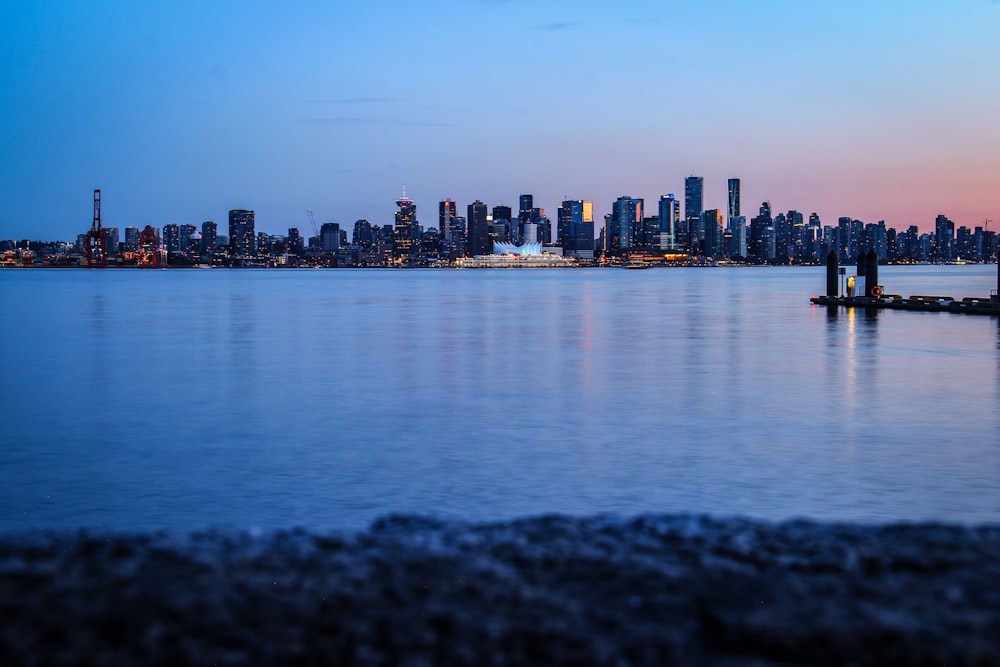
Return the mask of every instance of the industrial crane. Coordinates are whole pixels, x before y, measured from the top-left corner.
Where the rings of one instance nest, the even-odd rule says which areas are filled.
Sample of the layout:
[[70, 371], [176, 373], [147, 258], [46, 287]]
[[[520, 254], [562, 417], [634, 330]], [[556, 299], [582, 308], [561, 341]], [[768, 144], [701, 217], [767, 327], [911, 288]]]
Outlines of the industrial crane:
[[86, 237], [86, 261], [88, 267], [105, 267], [107, 264], [107, 256], [106, 241], [102, 225], [101, 216], [101, 189], [94, 189], [94, 213], [92, 226]]

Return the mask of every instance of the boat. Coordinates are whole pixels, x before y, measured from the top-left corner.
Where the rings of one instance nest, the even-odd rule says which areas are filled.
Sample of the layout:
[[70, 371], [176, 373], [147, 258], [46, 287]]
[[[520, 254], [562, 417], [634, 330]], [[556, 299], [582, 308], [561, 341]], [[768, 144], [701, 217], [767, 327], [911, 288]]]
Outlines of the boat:
[[625, 264], [625, 268], [630, 269], [646, 269], [651, 268], [652, 264], [648, 262], [641, 260], [631, 260]]

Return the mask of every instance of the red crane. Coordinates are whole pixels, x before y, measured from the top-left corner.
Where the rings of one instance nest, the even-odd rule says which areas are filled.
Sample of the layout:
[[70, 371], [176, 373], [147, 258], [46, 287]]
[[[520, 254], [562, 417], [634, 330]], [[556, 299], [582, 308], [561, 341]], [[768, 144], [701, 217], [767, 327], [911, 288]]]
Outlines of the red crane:
[[100, 189], [94, 189], [94, 214], [92, 226], [86, 237], [86, 258], [88, 267], [107, 267], [107, 256], [106, 243], [101, 220], [101, 193]]

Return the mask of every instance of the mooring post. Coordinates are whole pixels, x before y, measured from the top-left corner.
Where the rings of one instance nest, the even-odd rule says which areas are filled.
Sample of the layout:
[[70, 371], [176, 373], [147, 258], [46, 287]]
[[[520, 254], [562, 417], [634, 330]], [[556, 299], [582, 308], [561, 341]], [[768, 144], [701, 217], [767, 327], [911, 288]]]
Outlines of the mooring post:
[[827, 297], [836, 298], [838, 295], [838, 281], [839, 259], [836, 251], [832, 251], [828, 254], [827, 261], [827, 270], [826, 293]]
[[866, 288], [868, 296], [876, 297], [880, 295], [875, 294], [875, 289], [878, 285], [878, 255], [875, 250], [871, 250], [868, 255], [868, 265], [866, 275]]

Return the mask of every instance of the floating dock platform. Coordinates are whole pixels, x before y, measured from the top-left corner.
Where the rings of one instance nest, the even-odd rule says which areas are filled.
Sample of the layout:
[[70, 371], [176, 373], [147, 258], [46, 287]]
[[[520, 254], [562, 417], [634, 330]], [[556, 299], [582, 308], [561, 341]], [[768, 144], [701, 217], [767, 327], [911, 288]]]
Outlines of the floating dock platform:
[[987, 298], [965, 298], [958, 300], [949, 297], [927, 296], [913, 296], [906, 298], [896, 295], [884, 295], [880, 297], [858, 296], [847, 297], [833, 296], [814, 296], [810, 300], [813, 304], [829, 306], [841, 306], [849, 308], [869, 308], [934, 312], [944, 312], [989, 315], [1000, 316], [1000, 302]]
[[[904, 298], [900, 295], [885, 293], [878, 280], [878, 257], [875, 251], [861, 253], [857, 259], [857, 278], [851, 277], [847, 282], [847, 297], [838, 288], [838, 278], [845, 275], [845, 268], [839, 265], [839, 258], [837, 252], [830, 252], [827, 258], [826, 295], [810, 297], [813, 304], [834, 307], [905, 310], [925, 312], [944, 312], [1000, 316], [1000, 251], [997, 256], [998, 272], [998, 289], [988, 297], [968, 297], [958, 300], [948, 296], [937, 296], [921, 295]], [[864, 285], [859, 294], [854, 293], [856, 282]]]

